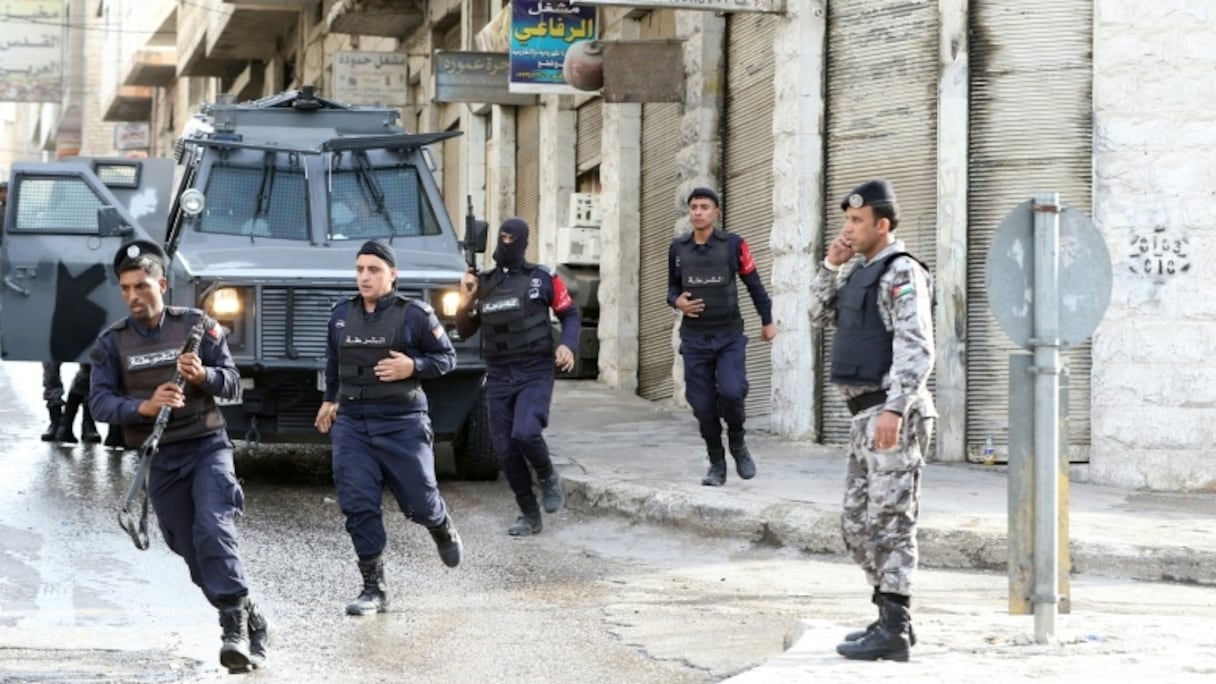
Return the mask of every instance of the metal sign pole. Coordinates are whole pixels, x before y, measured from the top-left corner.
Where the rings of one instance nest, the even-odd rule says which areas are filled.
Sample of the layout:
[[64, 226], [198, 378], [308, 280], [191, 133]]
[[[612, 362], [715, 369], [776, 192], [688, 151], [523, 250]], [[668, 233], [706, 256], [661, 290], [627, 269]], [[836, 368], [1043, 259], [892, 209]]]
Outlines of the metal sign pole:
[[1059, 290], [1060, 202], [1058, 193], [1039, 193], [1034, 196], [1034, 337], [1035, 403], [1034, 426], [1035, 519], [1034, 524], [1034, 607], [1035, 639], [1037, 643], [1046, 643], [1055, 637], [1058, 602], [1058, 529], [1056, 523], [1059, 511], [1059, 428], [1058, 413], [1060, 373]]

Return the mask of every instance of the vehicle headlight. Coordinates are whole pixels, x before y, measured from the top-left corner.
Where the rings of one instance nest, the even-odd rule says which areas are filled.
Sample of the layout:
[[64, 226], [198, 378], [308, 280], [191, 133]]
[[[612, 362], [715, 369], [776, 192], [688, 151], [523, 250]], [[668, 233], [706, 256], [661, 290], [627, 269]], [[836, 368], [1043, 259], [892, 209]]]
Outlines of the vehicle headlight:
[[234, 288], [220, 288], [210, 295], [206, 304], [206, 309], [211, 316], [218, 319], [231, 319], [239, 315], [242, 309], [242, 299], [239, 291]]
[[440, 301], [440, 312], [444, 317], [453, 318], [457, 315], [460, 297], [458, 291], [445, 291], [440, 294], [439, 303]]

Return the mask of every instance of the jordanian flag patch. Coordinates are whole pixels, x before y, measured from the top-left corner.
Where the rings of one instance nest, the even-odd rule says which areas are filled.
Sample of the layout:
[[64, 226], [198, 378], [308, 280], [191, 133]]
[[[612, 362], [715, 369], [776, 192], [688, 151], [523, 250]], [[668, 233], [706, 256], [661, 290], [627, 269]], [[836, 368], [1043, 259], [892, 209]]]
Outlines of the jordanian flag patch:
[[899, 299], [905, 296], [913, 295], [915, 293], [915, 289], [912, 283], [908, 283], [906, 284], [893, 286], [892, 291], [892, 295], [893, 299]]

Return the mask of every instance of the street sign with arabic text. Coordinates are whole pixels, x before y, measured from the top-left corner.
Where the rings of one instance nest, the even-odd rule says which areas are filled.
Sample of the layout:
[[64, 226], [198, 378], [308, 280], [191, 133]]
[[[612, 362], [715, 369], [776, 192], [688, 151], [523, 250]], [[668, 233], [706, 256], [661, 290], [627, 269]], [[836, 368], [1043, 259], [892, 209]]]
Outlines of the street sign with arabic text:
[[786, 8], [786, 0], [572, 0], [575, 4], [594, 5], [623, 6], [651, 9], [687, 9], [723, 12], [758, 12], [783, 13]]

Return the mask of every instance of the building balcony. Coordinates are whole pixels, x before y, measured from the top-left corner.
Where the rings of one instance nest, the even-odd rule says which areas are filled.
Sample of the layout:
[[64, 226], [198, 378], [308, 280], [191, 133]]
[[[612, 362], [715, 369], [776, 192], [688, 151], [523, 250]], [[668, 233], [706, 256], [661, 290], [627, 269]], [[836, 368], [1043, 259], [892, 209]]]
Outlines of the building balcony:
[[335, 0], [326, 18], [326, 27], [329, 32], [337, 33], [401, 38], [411, 33], [427, 19], [427, 4], [425, 0]]
[[138, 51], [129, 59], [124, 72], [122, 84], [128, 86], [166, 87], [171, 85], [176, 76], [177, 58], [176, 48], [171, 46], [165, 47], [149, 47]]
[[300, 2], [260, 2], [255, 6], [218, 0], [200, 0], [194, 4], [183, 4], [180, 9], [177, 38], [177, 76], [208, 76], [229, 78], [239, 74], [248, 60], [266, 60], [274, 55], [277, 45], [297, 20], [299, 10], [310, 3]]
[[118, 86], [116, 93], [104, 103], [103, 121], [112, 122], [134, 122], [149, 121], [151, 117], [153, 94], [153, 88], [144, 86], [124, 86]]

